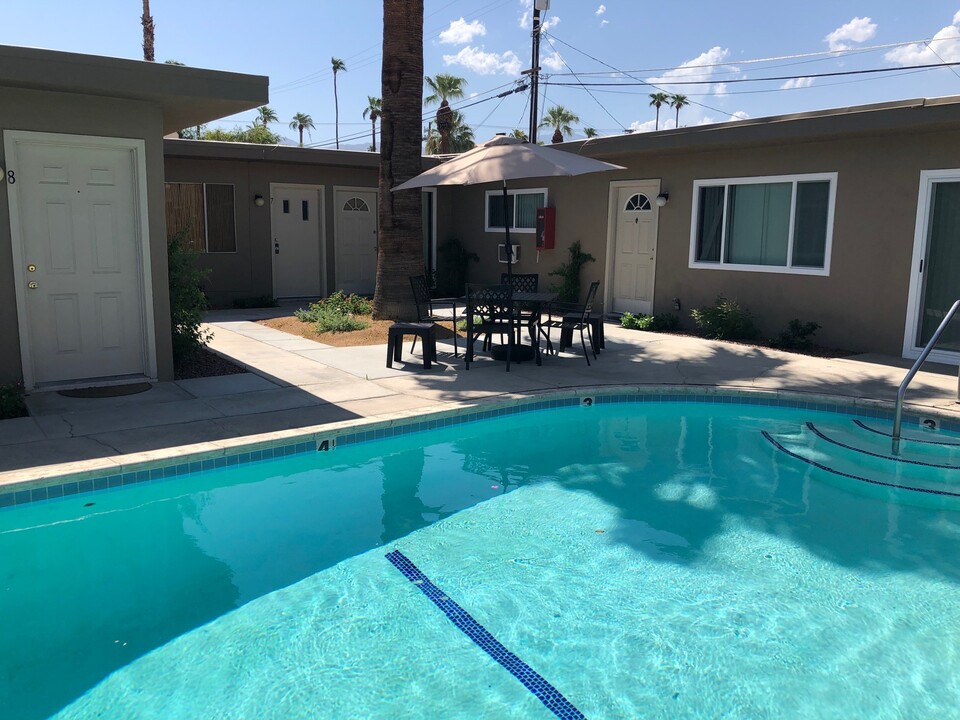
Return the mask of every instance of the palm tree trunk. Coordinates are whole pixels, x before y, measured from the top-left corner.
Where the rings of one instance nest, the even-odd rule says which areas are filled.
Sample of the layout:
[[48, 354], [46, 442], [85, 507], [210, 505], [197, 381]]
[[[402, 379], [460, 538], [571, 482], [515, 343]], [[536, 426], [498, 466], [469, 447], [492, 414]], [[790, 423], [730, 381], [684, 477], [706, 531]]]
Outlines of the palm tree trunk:
[[676, 109], [676, 120], [675, 122], [676, 128], [679, 128], [679, 113], [680, 109], [679, 105]]
[[335, 104], [335, 136], [336, 148], [339, 149], [339, 118], [338, 107], [337, 84], [337, 73], [335, 70], [333, 75]]
[[301, 123], [301, 125], [298, 125], [299, 135], [299, 143], [300, 147], [303, 147], [303, 135], [304, 127]]
[[423, 77], [423, 0], [384, 0], [383, 25], [381, 138], [379, 188], [379, 231], [377, 276], [373, 313], [375, 319], [409, 320], [417, 317], [408, 277], [424, 273], [421, 191], [417, 189], [392, 193], [391, 188], [421, 173], [421, 124]]
[[155, 25], [152, 17], [150, 13], [149, 0], [143, 0], [142, 5], [143, 10], [141, 20], [143, 28], [143, 42], [142, 47], [145, 61], [154, 62], [155, 58], [154, 50], [155, 32]]
[[371, 122], [372, 122], [372, 152], [376, 152], [377, 148], [376, 147], [376, 120], [374, 117]]
[[655, 131], [658, 131], [659, 127], [659, 115], [660, 107], [658, 104], [656, 107], [656, 116], [655, 127]]

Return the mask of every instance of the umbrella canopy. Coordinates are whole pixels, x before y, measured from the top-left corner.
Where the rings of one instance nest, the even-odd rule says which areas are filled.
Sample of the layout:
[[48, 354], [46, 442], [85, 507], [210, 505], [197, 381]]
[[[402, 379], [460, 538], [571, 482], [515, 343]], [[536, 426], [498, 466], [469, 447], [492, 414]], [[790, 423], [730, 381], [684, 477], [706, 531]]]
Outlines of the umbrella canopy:
[[574, 176], [597, 172], [625, 169], [620, 166], [548, 147], [529, 143], [513, 137], [498, 136], [393, 188], [393, 191], [448, 185], [467, 185], [523, 179], [562, 176]]

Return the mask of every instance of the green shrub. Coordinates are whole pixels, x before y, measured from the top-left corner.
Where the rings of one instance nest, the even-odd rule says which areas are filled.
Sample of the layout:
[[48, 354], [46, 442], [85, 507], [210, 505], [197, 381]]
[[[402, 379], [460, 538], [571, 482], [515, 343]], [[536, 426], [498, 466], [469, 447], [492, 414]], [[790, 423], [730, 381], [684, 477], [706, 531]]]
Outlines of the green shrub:
[[558, 300], [562, 303], [577, 303], [580, 298], [580, 290], [581, 284], [580, 277], [581, 269], [586, 263], [595, 261], [594, 257], [588, 253], [582, 252], [580, 242], [576, 241], [569, 248], [569, 259], [548, 274], [560, 277], [560, 283], [552, 289], [558, 293]]
[[356, 319], [352, 314], [341, 312], [338, 308], [331, 306], [320, 306], [316, 312], [316, 328], [318, 333], [333, 332], [331, 333], [347, 332], [365, 329], [369, 326], [369, 323]]
[[5, 419], [10, 419], [26, 415], [26, 407], [24, 401], [24, 386], [20, 383], [6, 385], [0, 385], [0, 420]]
[[232, 304], [234, 308], [242, 309], [255, 308], [269, 308], [278, 307], [279, 303], [274, 297], [267, 295], [244, 298], [237, 298], [233, 300]]
[[633, 329], [650, 331], [655, 332], [669, 332], [679, 330], [679, 320], [676, 315], [670, 314], [666, 314], [651, 316], [643, 314], [634, 315], [626, 311], [621, 317], [621, 326], [628, 329]]
[[301, 309], [295, 310], [295, 317], [304, 322], [318, 322], [322, 316], [327, 318], [331, 311], [341, 315], [369, 315], [372, 311], [372, 304], [368, 299], [354, 294], [348, 296], [338, 290], [328, 297], [310, 305], [307, 310]]
[[757, 333], [752, 317], [748, 311], [740, 307], [736, 300], [728, 300], [720, 295], [714, 306], [691, 310], [691, 315], [700, 330], [705, 337], [715, 339], [740, 340], [749, 340], [755, 338]]
[[179, 361], [195, 352], [209, 341], [210, 334], [201, 330], [202, 318], [202, 311], [207, 308], [207, 301], [201, 285], [211, 270], [198, 268], [196, 261], [197, 253], [188, 248], [185, 243], [186, 232], [185, 228], [168, 239], [168, 273], [173, 353], [175, 361]]
[[810, 348], [812, 344], [812, 337], [821, 326], [814, 322], [803, 322], [795, 318], [790, 321], [786, 330], [780, 333], [777, 338], [770, 340], [771, 347], [786, 350], [805, 350]]

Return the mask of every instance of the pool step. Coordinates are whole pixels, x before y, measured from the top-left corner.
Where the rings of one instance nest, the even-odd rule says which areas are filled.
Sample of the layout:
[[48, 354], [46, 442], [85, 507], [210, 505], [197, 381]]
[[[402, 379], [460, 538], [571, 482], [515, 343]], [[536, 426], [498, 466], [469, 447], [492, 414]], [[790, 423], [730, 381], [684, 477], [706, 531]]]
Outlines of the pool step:
[[826, 423], [817, 421], [805, 423], [794, 430], [777, 432], [763, 431], [763, 436], [781, 453], [824, 473], [823, 477], [839, 485], [896, 501], [914, 502], [922, 499], [923, 504], [960, 507], [960, 455], [955, 448], [935, 446], [925, 447], [913, 441], [899, 457], [891, 455], [887, 437], [848, 423]]

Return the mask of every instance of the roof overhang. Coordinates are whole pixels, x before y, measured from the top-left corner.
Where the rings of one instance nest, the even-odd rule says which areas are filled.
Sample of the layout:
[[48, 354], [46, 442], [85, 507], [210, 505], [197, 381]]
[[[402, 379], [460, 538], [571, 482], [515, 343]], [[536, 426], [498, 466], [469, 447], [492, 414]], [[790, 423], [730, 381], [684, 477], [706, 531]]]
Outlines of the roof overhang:
[[162, 109], [164, 133], [171, 133], [263, 105], [268, 101], [269, 81], [268, 77], [149, 62], [31, 48], [0, 45], [0, 86], [146, 101], [159, 105]]

